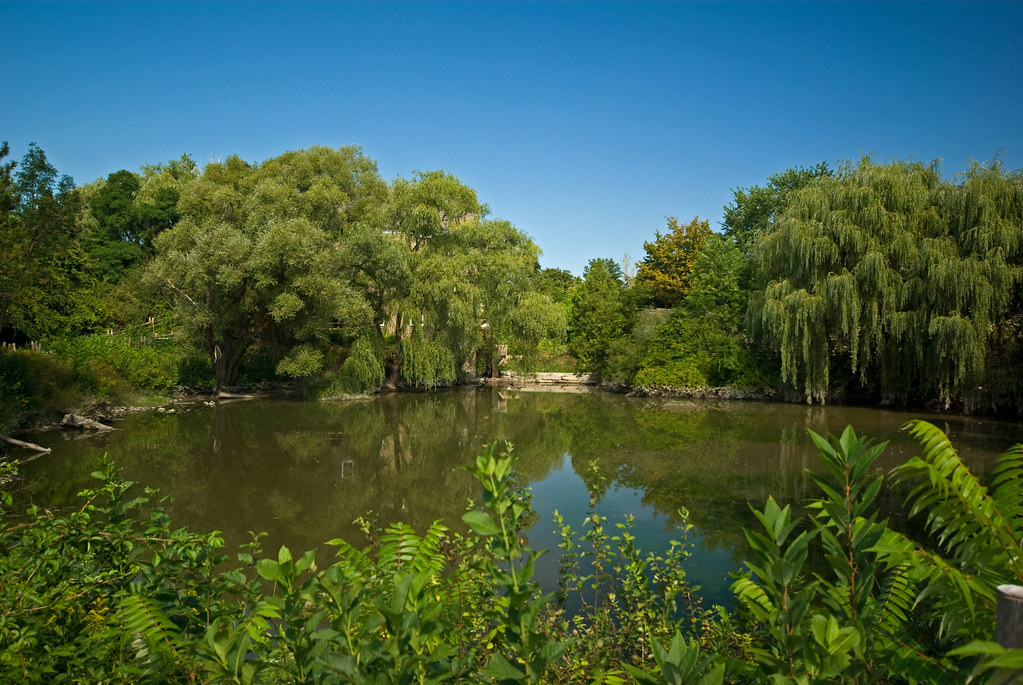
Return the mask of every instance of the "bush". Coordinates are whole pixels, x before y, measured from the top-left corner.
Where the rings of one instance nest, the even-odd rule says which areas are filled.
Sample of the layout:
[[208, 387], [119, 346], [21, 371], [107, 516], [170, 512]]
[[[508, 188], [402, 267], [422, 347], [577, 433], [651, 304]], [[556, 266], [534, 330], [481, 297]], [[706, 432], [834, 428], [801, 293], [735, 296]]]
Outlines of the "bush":
[[83, 395], [66, 360], [56, 355], [30, 350], [0, 351], [0, 431], [11, 431], [35, 417], [48, 412], [62, 412], [81, 403]]
[[53, 352], [69, 361], [72, 374], [81, 388], [104, 399], [116, 398], [129, 393], [132, 389], [166, 391], [181, 385], [181, 371], [192, 353], [186, 345], [177, 340], [142, 339], [133, 343], [131, 338], [121, 335], [111, 336], [97, 335], [64, 339], [53, 344]]

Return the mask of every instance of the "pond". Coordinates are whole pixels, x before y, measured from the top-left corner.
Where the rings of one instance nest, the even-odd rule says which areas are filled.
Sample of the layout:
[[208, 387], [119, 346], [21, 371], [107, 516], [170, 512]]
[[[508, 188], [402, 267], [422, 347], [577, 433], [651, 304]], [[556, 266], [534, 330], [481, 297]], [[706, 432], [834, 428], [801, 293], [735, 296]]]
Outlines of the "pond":
[[[879, 463], [886, 470], [913, 455], [916, 443], [898, 429], [910, 418], [925, 418], [947, 432], [965, 461], [984, 474], [995, 456], [1023, 438], [1023, 424], [1013, 421], [835, 406], [824, 407], [754, 402], [696, 402], [632, 398], [603, 392], [565, 393], [485, 388], [422, 394], [390, 394], [364, 400], [334, 403], [280, 400], [239, 401], [210, 406], [199, 403], [178, 406], [173, 413], [147, 412], [118, 420], [116, 432], [88, 437], [53, 430], [31, 438], [54, 451], [23, 466], [26, 483], [22, 498], [47, 506], [65, 505], [86, 485], [100, 455], [108, 452], [126, 478], [160, 490], [176, 523], [199, 531], [222, 530], [230, 550], [249, 539], [248, 531], [267, 531], [266, 551], [286, 543], [294, 553], [317, 547], [321, 564], [330, 560], [326, 541], [340, 536], [360, 546], [365, 540], [353, 520], [373, 512], [381, 523], [402, 520], [422, 531], [437, 518], [458, 530], [468, 501], [479, 498], [478, 485], [461, 467], [472, 463], [484, 443], [496, 440], [513, 442], [519, 480], [531, 488], [539, 518], [528, 534], [534, 548], [558, 551], [552, 515], [556, 508], [580, 534], [591, 499], [585, 479], [594, 460], [610, 485], [595, 507], [613, 525], [632, 513], [639, 547], [661, 551], [678, 536], [679, 509], [687, 509], [693, 526], [688, 574], [707, 602], [731, 604], [729, 572], [740, 568], [745, 548], [742, 527], [756, 524], [748, 503], [760, 508], [770, 495], [782, 502], [800, 503], [815, 493], [802, 472], [818, 463], [806, 430], [839, 433], [846, 425], [890, 444]], [[545, 555], [538, 577], [551, 590], [557, 579], [556, 554]]]

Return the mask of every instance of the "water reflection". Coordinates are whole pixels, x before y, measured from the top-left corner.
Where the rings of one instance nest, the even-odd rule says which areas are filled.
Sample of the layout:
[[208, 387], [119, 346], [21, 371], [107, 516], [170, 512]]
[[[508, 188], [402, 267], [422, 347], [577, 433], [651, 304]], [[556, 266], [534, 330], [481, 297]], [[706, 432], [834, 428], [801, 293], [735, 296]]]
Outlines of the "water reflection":
[[[460, 467], [472, 462], [483, 443], [501, 439], [513, 442], [521, 481], [532, 486], [541, 520], [529, 534], [535, 546], [556, 549], [551, 516], [556, 507], [578, 531], [589, 503], [588, 466], [594, 460], [613, 484], [597, 505], [613, 522], [626, 512], [636, 514], [639, 544], [656, 547], [667, 543], [684, 506], [696, 526], [694, 572], [712, 600], [727, 597], [727, 571], [737, 567], [744, 550], [741, 528], [755, 523], [747, 503], [761, 506], [768, 496], [795, 504], [812, 495], [802, 470], [816, 466], [816, 456], [805, 431], [838, 432], [847, 424], [891, 443], [881, 462], [884, 469], [906, 460], [915, 446], [898, 428], [914, 414], [868, 409], [746, 403], [641, 400], [597, 392], [580, 394], [534, 393], [487, 389], [418, 395], [400, 394], [344, 403], [321, 403], [278, 400], [242, 402], [210, 407], [197, 403], [170, 413], [145, 413], [120, 420], [117, 432], [82, 440], [65, 440], [57, 431], [36, 436], [33, 441], [53, 448], [52, 454], [24, 466], [30, 482], [25, 498], [51, 507], [67, 502], [87, 483], [98, 455], [108, 451], [126, 476], [173, 498], [169, 508], [177, 523], [199, 530], [222, 529], [230, 546], [248, 540], [248, 531], [268, 531], [268, 550], [285, 543], [295, 550], [311, 549], [338, 535], [362, 544], [354, 519], [371, 511], [383, 522], [402, 520], [422, 530], [438, 518], [457, 529], [467, 502], [479, 495], [474, 482]], [[1022, 424], [969, 417], [922, 416], [947, 431], [966, 461], [983, 473], [995, 455], [1023, 438]], [[552, 555], [541, 571], [550, 583], [557, 577]]]

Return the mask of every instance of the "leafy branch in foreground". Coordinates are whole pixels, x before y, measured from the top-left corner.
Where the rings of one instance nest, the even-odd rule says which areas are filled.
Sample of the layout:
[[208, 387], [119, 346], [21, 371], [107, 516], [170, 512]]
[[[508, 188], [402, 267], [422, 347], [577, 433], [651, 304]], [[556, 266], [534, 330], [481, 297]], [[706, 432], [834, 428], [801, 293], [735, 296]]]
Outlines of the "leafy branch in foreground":
[[[1020, 650], [1005, 650], [993, 644], [995, 585], [1021, 581], [1018, 568], [1023, 521], [1020, 491], [1023, 467], [1018, 445], [997, 460], [991, 489], [985, 488], [960, 460], [945, 435], [932, 425], [916, 420], [906, 427], [921, 443], [924, 453], [894, 470], [895, 480], [913, 483], [907, 501], [911, 517], [925, 513], [926, 534], [918, 539], [878, 521], [876, 501], [884, 480], [872, 467], [885, 445], [873, 445], [848, 427], [839, 437], [810, 434], [821, 454], [823, 472], [809, 474], [823, 494], [809, 504], [812, 527], [804, 531], [788, 506], [782, 507], [772, 500], [756, 514], [762, 529], [746, 532], [752, 551], [746, 565], [751, 573], [732, 585], [741, 608], [762, 625], [755, 653], [761, 679], [773, 678], [777, 682], [818, 682], [838, 677], [850, 682], [941, 682], [953, 674], [971, 678], [1016, 664]], [[808, 575], [804, 568], [811, 550], [824, 558], [822, 570]]]

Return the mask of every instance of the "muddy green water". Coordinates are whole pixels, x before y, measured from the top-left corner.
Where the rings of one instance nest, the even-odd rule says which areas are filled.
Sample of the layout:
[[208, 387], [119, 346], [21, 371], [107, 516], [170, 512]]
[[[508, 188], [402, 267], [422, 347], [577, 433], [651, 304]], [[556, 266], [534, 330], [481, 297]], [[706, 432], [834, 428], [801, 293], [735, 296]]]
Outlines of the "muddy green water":
[[[661, 549], [675, 536], [679, 508], [688, 508], [695, 531], [688, 571], [707, 601], [729, 603], [729, 571], [739, 568], [745, 550], [741, 528], [756, 524], [747, 503], [760, 507], [769, 496], [796, 504], [814, 494], [802, 471], [818, 461], [805, 431], [840, 432], [846, 425], [890, 443], [879, 465], [887, 469], [914, 454], [915, 444], [898, 429], [911, 417], [930, 420], [948, 433], [966, 461], [983, 474], [995, 456], [1023, 438], [1023, 424], [1011, 421], [858, 408], [727, 402], [687, 402], [629, 398], [604, 392], [540, 393], [488, 388], [427, 394], [399, 394], [343, 403], [272, 400], [242, 401], [211, 407], [199, 403], [177, 407], [174, 413], [146, 412], [117, 421], [118, 432], [83, 438], [71, 432], [43, 432], [31, 438], [54, 452], [22, 466], [28, 484], [21, 498], [51, 507], [66, 504], [86, 484], [100, 454], [109, 452], [126, 477], [174, 498], [168, 507], [177, 524], [200, 530], [222, 530], [229, 547], [248, 540], [248, 531], [268, 531], [267, 551], [286, 543], [294, 552], [318, 547], [321, 563], [330, 559], [324, 541], [341, 536], [359, 545], [364, 541], [352, 520], [374, 511], [382, 522], [401, 520], [422, 529], [438, 518], [457, 529], [468, 501], [479, 496], [474, 480], [459, 467], [471, 463], [483, 444], [497, 439], [513, 442], [520, 479], [531, 487], [540, 518], [528, 534], [534, 547], [557, 550], [552, 513], [557, 508], [574, 529], [580, 532], [590, 500], [584, 476], [595, 459], [611, 485], [596, 507], [613, 524], [634, 513], [638, 543], [645, 548]], [[538, 574], [549, 588], [556, 582], [556, 557], [550, 553]]]

